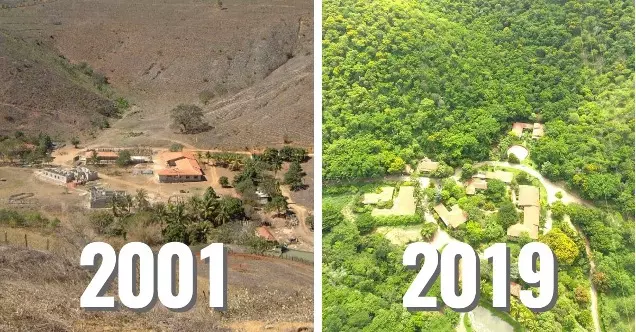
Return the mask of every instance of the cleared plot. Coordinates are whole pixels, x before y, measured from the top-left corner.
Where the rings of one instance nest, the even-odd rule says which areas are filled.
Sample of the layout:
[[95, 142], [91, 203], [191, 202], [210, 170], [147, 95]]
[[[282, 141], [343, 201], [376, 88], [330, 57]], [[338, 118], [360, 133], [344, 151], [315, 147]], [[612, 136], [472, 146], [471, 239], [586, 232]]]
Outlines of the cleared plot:
[[379, 193], [368, 193], [364, 194], [363, 204], [376, 204], [382, 202], [387, 202], [391, 200], [393, 196], [393, 194], [394, 188], [392, 187], [387, 186], [385, 187], [381, 187], [381, 192]]
[[398, 194], [394, 201], [393, 207], [390, 209], [376, 209], [372, 210], [372, 216], [378, 216], [401, 215], [411, 215], [415, 214], [416, 210], [416, 204], [414, 194], [414, 186], [402, 186], [399, 190]]
[[513, 154], [517, 157], [519, 161], [522, 161], [526, 159], [529, 153], [527, 149], [524, 147], [519, 145], [515, 145], [510, 147], [507, 151], [508, 155]]
[[420, 233], [422, 228], [421, 224], [420, 225], [412, 226], [396, 227], [386, 226], [378, 227], [376, 230], [377, 233], [381, 234], [393, 244], [400, 246], [404, 245], [411, 242], [419, 241], [422, 237]]

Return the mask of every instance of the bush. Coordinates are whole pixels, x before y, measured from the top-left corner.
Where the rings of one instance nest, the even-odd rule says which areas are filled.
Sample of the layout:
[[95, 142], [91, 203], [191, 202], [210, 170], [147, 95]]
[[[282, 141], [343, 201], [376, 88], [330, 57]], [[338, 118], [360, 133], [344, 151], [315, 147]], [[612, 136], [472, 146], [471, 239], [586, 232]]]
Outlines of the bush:
[[93, 229], [97, 234], [109, 234], [112, 227], [115, 221], [113, 216], [110, 212], [104, 211], [93, 212], [93, 213], [89, 214], [89, 222]]
[[256, 236], [253, 236], [247, 240], [247, 246], [248, 246], [251, 253], [256, 253], [261, 254], [268, 250], [272, 249], [275, 245], [275, 244], [264, 239]]
[[209, 101], [215, 97], [215, 95], [212, 91], [208, 90], [205, 90], [199, 93], [199, 99], [202, 104], [207, 105]]
[[183, 145], [178, 143], [175, 143], [170, 146], [169, 151], [174, 152], [178, 152], [182, 151], [184, 147]]
[[419, 223], [423, 222], [422, 217], [417, 214], [412, 215], [408, 215], [404, 216], [399, 215], [387, 216], [377, 216], [373, 217], [375, 221], [375, 226], [399, 226], [419, 224]]
[[130, 105], [130, 103], [125, 98], [121, 97], [120, 97], [115, 100], [116, 106], [119, 110], [125, 110], [129, 109]]
[[116, 163], [118, 166], [123, 167], [130, 165], [132, 163], [130, 151], [126, 150], [121, 150], [118, 154], [118, 159], [117, 157]]
[[424, 241], [428, 241], [432, 240], [434, 236], [437, 231], [438, 227], [437, 223], [431, 222], [429, 223], [425, 223], [420, 232], [421, 236]]
[[376, 206], [380, 209], [390, 209], [392, 208], [394, 204], [393, 200], [389, 200], [389, 201], [378, 202]]
[[221, 176], [219, 179], [219, 183], [223, 188], [227, 188], [231, 186], [230, 185], [228, 177], [224, 176]]
[[368, 213], [364, 213], [364, 214], [359, 215], [356, 220], [356, 224], [361, 235], [362, 234], [366, 234], [372, 231], [374, 227], [375, 223], [375, 221], [373, 217]]
[[127, 232], [127, 241], [136, 241], [144, 243], [150, 246], [154, 246], [159, 245], [163, 243], [162, 232], [161, 228], [159, 224], [144, 225], [143, 223], [135, 223], [131, 226], [130, 226]]

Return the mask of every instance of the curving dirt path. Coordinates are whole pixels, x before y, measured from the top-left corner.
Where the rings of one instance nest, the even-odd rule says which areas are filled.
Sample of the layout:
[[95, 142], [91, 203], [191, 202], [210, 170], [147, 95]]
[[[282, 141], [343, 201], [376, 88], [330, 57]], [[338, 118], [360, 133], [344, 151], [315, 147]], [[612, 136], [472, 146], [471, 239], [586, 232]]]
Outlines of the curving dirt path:
[[299, 224], [297, 228], [298, 234], [302, 241], [307, 243], [313, 248], [314, 243], [313, 234], [314, 234], [307, 225], [306, 220], [309, 214], [307, 208], [294, 202], [291, 197], [291, 193], [288, 186], [280, 186], [283, 196], [287, 197], [290, 209], [295, 213], [299, 220]]
[[[560, 199], [564, 204], [575, 203], [590, 207], [593, 206], [590, 202], [584, 200], [577, 196], [567, 191], [561, 186], [547, 179], [536, 170], [526, 165], [520, 164], [511, 164], [507, 162], [491, 161], [476, 163], [476, 167], [486, 165], [512, 168], [523, 171], [537, 178], [546, 189], [548, 197], [547, 202], [551, 204], [559, 200], [556, 196], [557, 192], [561, 192], [562, 198]], [[590, 273], [588, 277], [591, 287], [590, 291], [591, 295], [591, 311], [596, 332], [600, 332], [600, 322], [598, 314], [598, 298], [596, 289], [592, 281], [592, 276], [595, 269], [595, 263], [592, 258], [592, 251], [588, 239], [570, 221], [566, 215], [566, 220], [570, 227], [575, 230], [584, 240], [586, 253], [590, 263]], [[552, 227], [551, 213], [548, 214], [544, 231], [545, 235]]]

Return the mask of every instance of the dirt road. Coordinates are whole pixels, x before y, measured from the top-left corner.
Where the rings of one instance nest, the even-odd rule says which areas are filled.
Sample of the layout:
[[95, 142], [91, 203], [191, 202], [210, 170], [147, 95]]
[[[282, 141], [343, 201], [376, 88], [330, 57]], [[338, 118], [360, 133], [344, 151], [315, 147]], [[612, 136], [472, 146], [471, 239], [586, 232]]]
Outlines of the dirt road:
[[295, 213], [299, 220], [299, 224], [296, 228], [297, 233], [299, 238], [304, 242], [310, 244], [312, 248], [314, 243], [313, 232], [309, 228], [306, 222], [306, 220], [309, 215], [307, 208], [301, 205], [296, 204], [291, 198], [291, 193], [288, 186], [281, 186], [281, 191], [284, 196], [288, 197], [288, 201], [290, 209]]
[[[575, 203], [590, 207], [594, 205], [567, 191], [561, 186], [547, 179], [536, 170], [528, 166], [520, 164], [511, 164], [507, 162], [489, 161], [475, 164], [476, 167], [485, 165], [514, 168], [525, 172], [537, 178], [547, 190], [547, 201], [550, 205], [558, 200], [557, 193], [561, 192], [562, 197], [560, 200], [565, 204]], [[591, 311], [596, 332], [601, 332], [598, 314], [598, 300], [596, 288], [592, 282], [592, 276], [595, 269], [595, 263], [592, 259], [592, 252], [587, 237], [570, 222], [566, 215], [568, 224], [585, 240], [586, 253], [590, 262], [590, 273], [588, 277], [591, 287]], [[544, 234], [550, 230], [552, 226], [552, 220], [550, 214], [547, 215]]]

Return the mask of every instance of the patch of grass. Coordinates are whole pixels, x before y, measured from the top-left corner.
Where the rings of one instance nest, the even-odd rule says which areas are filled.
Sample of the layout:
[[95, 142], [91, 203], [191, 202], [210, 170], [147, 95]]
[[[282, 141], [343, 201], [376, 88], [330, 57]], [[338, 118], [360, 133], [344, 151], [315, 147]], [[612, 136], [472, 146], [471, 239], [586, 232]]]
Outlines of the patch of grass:
[[341, 210], [347, 205], [353, 201], [354, 197], [356, 197], [356, 195], [352, 194], [344, 194], [340, 195], [328, 195], [324, 197], [323, 198], [323, 204], [325, 205], [329, 204]]
[[465, 328], [467, 332], [473, 332], [472, 323], [471, 325], [470, 319], [468, 314], [465, 314], [463, 319], [463, 323]]
[[521, 324], [516, 321], [508, 314], [502, 311], [493, 308], [491, 304], [487, 303], [489, 302], [483, 298], [479, 302], [482, 307], [486, 309], [495, 316], [501, 319], [513, 327], [514, 332], [524, 332], [525, 330], [521, 325]]

